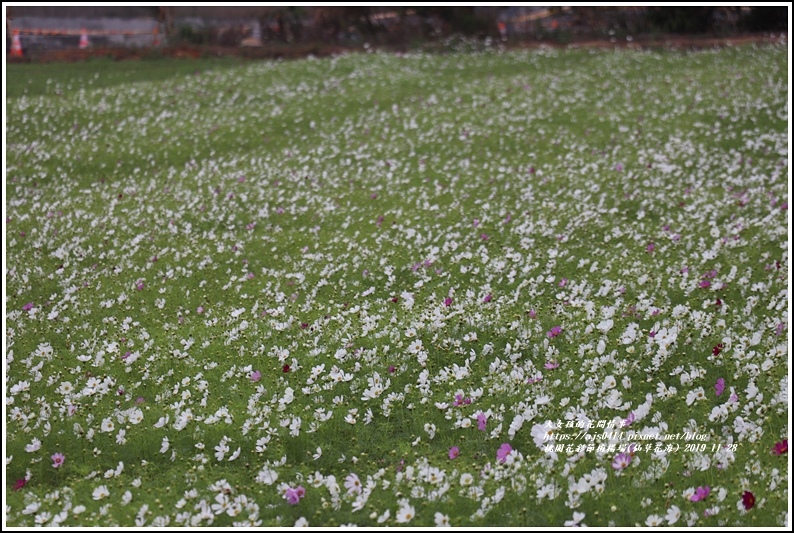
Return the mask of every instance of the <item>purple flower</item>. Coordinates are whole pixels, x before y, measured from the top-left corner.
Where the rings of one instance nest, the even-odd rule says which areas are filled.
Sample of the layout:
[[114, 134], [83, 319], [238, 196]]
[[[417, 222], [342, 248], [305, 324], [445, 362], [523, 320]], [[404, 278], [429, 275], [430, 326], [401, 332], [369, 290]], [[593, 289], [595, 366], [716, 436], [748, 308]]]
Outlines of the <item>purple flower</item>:
[[30, 302], [26, 304], [22, 307], [23, 312], [24, 311], [28, 311], [31, 310], [34, 306], [35, 305], [31, 302]]
[[63, 464], [65, 460], [65, 456], [60, 453], [56, 453], [51, 456], [51, 458], [53, 462], [53, 467], [57, 469], [58, 468]]
[[511, 446], [507, 443], [503, 443], [497, 451], [497, 460], [502, 463], [505, 463], [507, 457], [513, 450]]
[[654, 243], [652, 242], [648, 244], [646, 248], [646, 252], [650, 253], [654, 251], [655, 247]]
[[623, 423], [623, 427], [627, 427], [632, 423], [635, 421], [635, 416], [634, 411], [630, 412], [626, 419], [624, 419]]
[[482, 431], [486, 431], [487, 417], [484, 413], [479, 413], [477, 416], [477, 420], [478, 430]]
[[696, 502], [705, 499], [710, 493], [710, 487], [706, 486], [701, 486], [696, 489], [694, 494], [690, 497], [690, 501]]
[[622, 470], [627, 467], [628, 467], [632, 460], [632, 456], [628, 454], [624, 453], [618, 453], [614, 458], [612, 463], [612, 467], [616, 470]]
[[478, 218], [477, 220], [476, 217], [473, 221], [473, 225], [475, 228], [478, 227], [480, 222]]
[[561, 333], [562, 329], [560, 326], [555, 326], [551, 328], [551, 329], [547, 334], [548, 338], [553, 338], [557, 336]]
[[532, 309], [530, 309], [528, 313], [530, 317], [530, 318], [535, 319], [537, 316], [536, 310]]
[[[492, 296], [490, 293], [483, 298], [483, 302], [486, 303], [490, 302], [492, 300]], [[778, 333], [779, 335], [779, 332]]]
[[724, 391], [725, 387], [725, 380], [722, 378], [718, 378], [715, 384], [715, 388], [716, 396], [720, 396]]
[[455, 446], [454, 446], [449, 449], [448, 455], [449, 459], [453, 459], [457, 458], [460, 452], [460, 451], [459, 447]]
[[253, 371], [250, 375], [250, 378], [252, 382], [259, 382], [262, 376], [261, 372], [259, 370], [255, 370], [257, 371]]
[[136, 289], [139, 291], [143, 290], [145, 286], [143, 281], [142, 280], [138, 280], [136, 283]]
[[[293, 489], [294, 488], [287, 488], [284, 497], [290, 505], [297, 505], [306, 490], [300, 487]], [[301, 490], [304, 490], [302, 495]]]
[[444, 301], [444, 305], [446, 306], [450, 306], [452, 304], [453, 300], [451, 297], [447, 297]]

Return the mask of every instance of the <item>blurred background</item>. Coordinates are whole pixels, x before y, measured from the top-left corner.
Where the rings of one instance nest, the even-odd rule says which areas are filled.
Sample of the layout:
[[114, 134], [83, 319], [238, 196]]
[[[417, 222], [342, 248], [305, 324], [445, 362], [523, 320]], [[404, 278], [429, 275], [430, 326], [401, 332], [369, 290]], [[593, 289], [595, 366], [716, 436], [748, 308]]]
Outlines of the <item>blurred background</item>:
[[565, 44], [594, 40], [616, 43], [658, 39], [670, 35], [702, 35], [725, 37], [762, 32], [788, 32], [788, 6], [606, 7], [533, 6], [511, 7], [288, 7], [160, 7], [88, 6], [84, 7], [24, 6], [6, 7], [6, 54], [13, 58], [31, 57], [48, 52], [111, 48], [204, 47], [242, 48], [285, 48], [291, 45], [382, 46], [405, 49], [441, 42], [453, 36], [476, 37], [516, 44], [538, 42]]

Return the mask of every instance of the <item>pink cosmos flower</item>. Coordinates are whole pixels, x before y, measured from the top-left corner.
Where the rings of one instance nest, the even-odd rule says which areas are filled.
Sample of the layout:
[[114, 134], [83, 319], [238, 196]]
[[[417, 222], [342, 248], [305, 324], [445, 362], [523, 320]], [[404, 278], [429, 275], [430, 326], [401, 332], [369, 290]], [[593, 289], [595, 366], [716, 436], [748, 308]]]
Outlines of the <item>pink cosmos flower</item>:
[[13, 490], [16, 491], [21, 490], [26, 485], [28, 480], [26, 480], [28, 479], [23, 477], [16, 480], [15, 485], [14, 483]]
[[530, 318], [535, 319], [537, 316], [536, 310], [532, 309], [530, 309], [528, 313], [530, 317]]
[[502, 463], [505, 463], [507, 457], [513, 450], [511, 446], [507, 443], [503, 443], [497, 451], [497, 460]]
[[697, 502], [705, 499], [710, 493], [710, 487], [706, 486], [701, 486], [696, 489], [694, 494], [690, 497], [690, 501]]
[[22, 307], [23, 312], [24, 311], [28, 311], [31, 310], [34, 306], [35, 305], [31, 302], [30, 302], [26, 304]]
[[53, 462], [53, 467], [55, 468], [59, 468], [63, 464], [65, 460], [65, 456], [60, 453], [56, 453], [51, 456], [51, 458]]
[[725, 387], [725, 380], [722, 378], [718, 378], [715, 384], [715, 388], [716, 396], [720, 396], [724, 391]]
[[444, 301], [444, 305], [446, 306], [450, 306], [452, 304], [453, 300], [451, 297], [447, 297]]
[[303, 489], [303, 493], [305, 494], [305, 489], [299, 487], [294, 489], [292, 488], [288, 488], [285, 493], [284, 497], [290, 505], [297, 505], [301, 499], [302, 495], [299, 489]]
[[490, 302], [492, 298], [492, 296], [490, 293], [483, 298], [483, 302], [486, 303]]
[[454, 446], [449, 449], [448, 455], [449, 459], [453, 459], [457, 458], [460, 452], [460, 451], [459, 447], [455, 446]]
[[477, 416], [477, 420], [478, 430], [482, 431], [486, 431], [487, 417], [484, 413], [479, 413]]
[[559, 363], [555, 360], [550, 360], [552, 361], [548, 361], [544, 364], [544, 368], [551, 370], [556, 368], [559, 367]]
[[260, 381], [262, 376], [261, 371], [257, 370], [254, 370], [250, 375], [250, 379], [252, 382], [256, 382]]
[[142, 280], [138, 280], [136, 283], [136, 289], [139, 291], [143, 290], [145, 286], [143, 281]]
[[623, 427], [627, 427], [632, 423], [635, 421], [635, 416], [634, 411], [630, 412], [626, 419], [624, 419], [623, 423]]
[[632, 461], [632, 456], [628, 454], [624, 453], [618, 453], [614, 458], [612, 463], [612, 467], [616, 470], [622, 470], [629, 466]]
[[555, 326], [551, 328], [552, 329], [546, 333], [549, 338], [553, 338], [557, 336], [561, 333], [562, 329], [560, 326]]

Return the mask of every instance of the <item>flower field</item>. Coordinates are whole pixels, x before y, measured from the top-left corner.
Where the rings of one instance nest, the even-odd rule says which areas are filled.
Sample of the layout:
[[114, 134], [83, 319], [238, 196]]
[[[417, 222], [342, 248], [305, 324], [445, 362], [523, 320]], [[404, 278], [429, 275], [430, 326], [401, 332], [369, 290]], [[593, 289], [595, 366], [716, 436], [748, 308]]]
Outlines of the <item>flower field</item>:
[[787, 45], [765, 45], [697, 51], [566, 50], [478, 51], [440, 55], [372, 53], [296, 61], [233, 63], [215, 60], [8, 66], [5, 223], [5, 521], [8, 526], [623, 526], [788, 526], [789, 474], [789, 122]]

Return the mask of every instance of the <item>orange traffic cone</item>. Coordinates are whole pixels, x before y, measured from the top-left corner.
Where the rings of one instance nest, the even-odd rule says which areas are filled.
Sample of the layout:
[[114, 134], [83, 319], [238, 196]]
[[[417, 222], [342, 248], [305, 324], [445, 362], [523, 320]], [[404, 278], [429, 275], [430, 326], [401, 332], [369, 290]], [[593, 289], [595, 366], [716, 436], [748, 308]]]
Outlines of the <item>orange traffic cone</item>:
[[87, 33], [85, 28], [83, 28], [82, 31], [79, 43], [79, 48], [81, 49], [85, 49], [89, 47], [89, 42]]
[[23, 53], [20, 39], [18, 30], [13, 30], [12, 45], [10, 52], [10, 57], [22, 57]]

